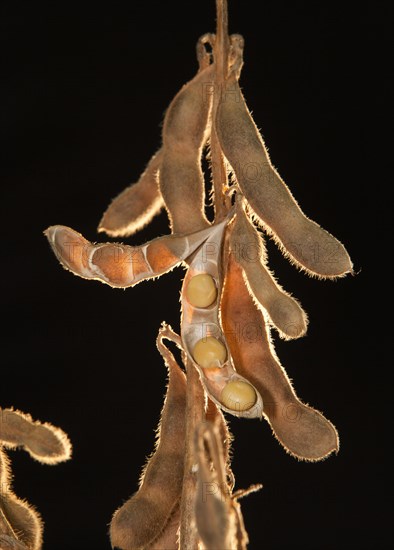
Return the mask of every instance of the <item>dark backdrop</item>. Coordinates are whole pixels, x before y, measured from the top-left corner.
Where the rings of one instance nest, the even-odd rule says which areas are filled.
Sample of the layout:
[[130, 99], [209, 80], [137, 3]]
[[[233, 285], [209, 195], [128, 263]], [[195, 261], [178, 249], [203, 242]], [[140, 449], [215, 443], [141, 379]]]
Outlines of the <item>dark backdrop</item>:
[[[74, 277], [59, 266], [41, 232], [49, 225], [58, 223], [72, 226], [91, 240], [110, 240], [96, 234], [97, 223], [111, 198], [136, 179], [159, 144], [163, 114], [174, 93], [196, 73], [195, 42], [200, 35], [215, 28], [214, 1], [186, 2], [73, 3], [4, 2], [1, 17], [3, 65], [2, 107], [4, 111], [1, 218], [2, 298], [1, 407], [12, 406], [65, 429], [74, 444], [73, 461], [54, 467], [42, 466], [22, 452], [11, 452], [15, 492], [38, 507], [45, 521], [45, 550], [109, 549], [107, 530], [112, 513], [136, 488], [141, 466], [153, 448], [154, 431], [162, 404], [166, 373], [154, 343], [162, 319], [178, 329], [181, 268], [158, 280], [123, 291]], [[230, 31], [245, 35], [245, 63], [241, 81], [247, 101], [265, 138], [273, 160], [306, 213], [346, 244], [359, 274], [333, 282], [310, 279], [293, 268], [269, 242], [270, 264], [284, 287], [298, 297], [311, 318], [308, 337], [292, 342], [277, 341], [276, 349], [301, 398], [322, 411], [337, 425], [341, 439], [340, 453], [319, 464], [300, 463], [284, 453], [265, 422], [230, 419], [235, 438], [233, 463], [238, 488], [262, 481], [264, 490], [242, 501], [251, 550], [301, 548], [307, 549], [389, 548], [391, 498], [389, 454], [392, 391], [389, 383], [391, 306], [388, 287], [391, 264], [388, 189], [390, 185], [385, 134], [391, 75], [387, 57], [391, 20], [387, 1], [364, 4], [336, 2], [244, 2], [232, 0], [230, 4]], [[168, 232], [166, 215], [162, 213], [149, 227], [125, 242], [137, 244]]]

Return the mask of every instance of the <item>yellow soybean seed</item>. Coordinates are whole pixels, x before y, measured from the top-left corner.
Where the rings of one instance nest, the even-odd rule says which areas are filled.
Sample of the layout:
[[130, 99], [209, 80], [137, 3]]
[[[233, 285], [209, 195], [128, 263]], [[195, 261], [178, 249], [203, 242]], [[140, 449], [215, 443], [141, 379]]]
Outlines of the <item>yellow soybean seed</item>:
[[234, 380], [227, 383], [227, 384], [222, 391], [220, 400], [223, 405], [229, 409], [242, 412], [248, 410], [253, 407], [257, 400], [257, 396], [253, 386], [246, 382], [241, 380]]
[[202, 308], [208, 307], [216, 300], [217, 294], [217, 289], [213, 278], [209, 274], [201, 273], [191, 278], [186, 289], [186, 295], [187, 299], [192, 306]]
[[227, 352], [223, 343], [213, 337], [207, 337], [198, 341], [194, 347], [193, 352], [193, 357], [197, 364], [204, 368], [214, 368], [218, 366], [218, 361], [221, 365], [225, 360], [227, 356]]

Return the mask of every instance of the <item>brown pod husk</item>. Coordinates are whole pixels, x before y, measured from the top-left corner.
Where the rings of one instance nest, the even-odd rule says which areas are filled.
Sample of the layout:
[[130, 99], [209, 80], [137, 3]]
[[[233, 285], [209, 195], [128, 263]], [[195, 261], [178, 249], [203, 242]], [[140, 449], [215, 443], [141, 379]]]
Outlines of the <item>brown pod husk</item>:
[[202, 244], [209, 234], [208, 229], [185, 236], [168, 235], [155, 239], [140, 246], [132, 246], [115, 243], [104, 243], [94, 244], [84, 238], [81, 234], [66, 226], [56, 225], [49, 228], [44, 232], [54, 252], [62, 266], [78, 276], [86, 279], [97, 280], [115, 288], [125, 288], [133, 286], [143, 280], [155, 278], [171, 270], [180, 264]]
[[[215, 550], [221, 548], [229, 548], [228, 539], [229, 523], [231, 519], [227, 504], [223, 499], [221, 492], [217, 488], [217, 483], [213, 474], [205, 464], [200, 460], [199, 463], [199, 471], [197, 479], [197, 496], [195, 510], [195, 517], [198, 533], [207, 550]], [[210, 486], [216, 492], [208, 493]]]
[[[252, 388], [249, 382], [245, 381], [235, 369], [230, 351], [226, 344], [226, 336], [223, 332], [220, 323], [219, 300], [223, 281], [222, 264], [223, 240], [227, 226], [232, 216], [210, 228], [211, 234], [189, 262], [189, 267], [183, 282], [181, 295], [182, 307], [181, 329], [182, 345], [190, 360], [199, 372], [201, 381], [207, 394], [217, 405], [230, 414], [247, 418], [260, 418], [262, 414], [263, 403], [261, 397], [256, 388]], [[188, 298], [187, 290], [192, 279], [200, 274], [209, 275], [215, 283], [217, 290], [217, 298], [209, 307], [201, 308], [194, 306]], [[222, 363], [218, 360], [214, 368], [205, 368], [195, 360], [195, 350], [197, 346], [211, 338], [217, 341], [224, 351], [224, 357]], [[231, 402], [223, 398], [227, 385], [240, 382], [251, 389], [251, 400], [241, 405], [235, 401]]]
[[158, 182], [158, 174], [160, 167], [162, 156], [161, 148], [150, 160], [145, 170], [137, 182], [131, 185], [114, 198], [103, 215], [98, 228], [98, 232], [104, 232], [113, 237], [126, 236], [132, 235], [151, 222], [154, 216], [158, 214], [164, 205], [163, 199], [160, 192]]
[[[214, 431], [212, 424], [207, 422], [199, 427], [196, 433], [195, 440], [196, 457], [198, 466], [195, 508], [195, 519], [197, 530], [206, 550], [214, 550], [231, 548], [236, 528], [234, 515], [231, 504], [230, 490], [226, 482], [223, 457], [218, 455], [224, 452], [221, 443], [220, 445], [218, 430]], [[206, 452], [204, 443], [206, 439], [208, 443]]]
[[296, 395], [283, 367], [279, 363], [269, 339], [268, 331], [262, 313], [256, 307], [244, 281], [242, 268], [230, 254], [221, 304], [222, 323], [237, 371], [253, 384], [261, 394], [264, 401], [264, 415], [269, 422], [277, 439], [290, 454], [302, 460], [315, 461], [323, 459], [339, 448], [339, 438], [334, 426], [319, 412], [301, 402]]
[[208, 137], [209, 127], [208, 121], [212, 102], [213, 66], [211, 65], [201, 71], [188, 83], [181, 89], [172, 101], [166, 113], [163, 126], [163, 159], [161, 165], [159, 180], [161, 193], [164, 200], [170, 221], [172, 233], [191, 233], [208, 227], [209, 223], [205, 215], [205, 203], [204, 178], [201, 166], [201, 159], [202, 151]]
[[28, 547], [19, 541], [16, 540], [13, 536], [5, 535], [0, 535], [0, 550], [29, 550]]
[[216, 122], [217, 133], [224, 153], [234, 172], [239, 185], [258, 220], [268, 232], [272, 234], [286, 255], [299, 267], [306, 270], [309, 274], [324, 278], [333, 278], [341, 276], [352, 271], [352, 264], [349, 256], [343, 245], [329, 233], [304, 215], [288, 188], [272, 164], [266, 147], [248, 109], [237, 81], [237, 76], [233, 71], [228, 78], [225, 89], [218, 107]]
[[166, 397], [162, 411], [156, 448], [142, 473], [139, 490], [127, 502], [116, 511], [111, 521], [110, 532], [112, 546], [125, 550], [145, 549], [155, 542], [158, 537], [163, 533], [180, 500], [182, 488], [184, 466], [185, 438], [186, 378], [183, 372], [173, 358], [169, 351], [166, 355], [166, 362], [169, 369], [169, 379]]
[[40, 517], [36, 510], [24, 501], [20, 500], [13, 494], [10, 492], [1, 503], [1, 507], [7, 519], [16, 535], [18, 541], [26, 545], [26, 547], [32, 550], [37, 550], [41, 548], [42, 540], [42, 522]]
[[233, 439], [233, 437], [230, 431], [226, 420], [220, 408], [208, 397], [207, 401], [206, 420], [216, 426], [217, 426], [217, 430], [220, 444], [223, 450], [223, 458], [225, 465], [227, 480], [230, 490], [233, 489], [235, 482], [234, 476], [231, 469], [230, 458], [231, 446]]
[[179, 540], [180, 512], [180, 507], [178, 506], [169, 519], [167, 524], [163, 532], [146, 550], [179, 550]]
[[240, 504], [235, 498], [232, 502], [233, 506], [233, 509], [235, 513], [236, 517], [236, 533], [235, 537], [237, 542], [236, 550], [246, 550], [249, 540], [247, 532], [245, 526]]
[[[5, 453], [2, 449], [2, 443], [0, 439], [0, 496], [7, 489], [10, 477], [10, 469], [9, 462], [8, 458]], [[0, 411], [0, 424], [2, 420], [2, 411]]]
[[22, 447], [26, 451], [35, 459], [40, 462], [48, 464], [54, 464], [70, 459], [72, 450], [71, 444], [66, 434], [58, 428], [50, 424], [32, 420], [31, 416], [21, 412], [9, 409], [0, 410], [1, 417], [0, 428], [0, 441], [8, 448]]
[[0, 445], [0, 535], [7, 538], [7, 540], [17, 539], [16, 535], [12, 527], [4, 513], [2, 509], [2, 505], [5, 499], [11, 494], [10, 483], [10, 472], [9, 463], [7, 458], [5, 454], [2, 450]]
[[273, 276], [266, 265], [267, 257], [263, 242], [252, 222], [248, 218], [244, 209], [239, 203], [231, 235], [230, 246], [238, 262], [243, 268], [250, 293], [254, 296], [256, 302], [262, 306], [267, 313], [272, 323], [277, 329], [281, 337], [285, 339], [298, 338], [306, 333], [307, 325], [307, 316], [297, 301], [282, 289]]
[[[11, 488], [11, 473], [8, 459], [0, 446], [0, 548], [22, 550], [22, 549], [37, 550], [41, 547], [42, 539], [42, 524], [41, 519], [37, 511], [26, 502], [16, 497]], [[5, 417], [5, 411], [1, 411], [0, 421], [3, 422]]]

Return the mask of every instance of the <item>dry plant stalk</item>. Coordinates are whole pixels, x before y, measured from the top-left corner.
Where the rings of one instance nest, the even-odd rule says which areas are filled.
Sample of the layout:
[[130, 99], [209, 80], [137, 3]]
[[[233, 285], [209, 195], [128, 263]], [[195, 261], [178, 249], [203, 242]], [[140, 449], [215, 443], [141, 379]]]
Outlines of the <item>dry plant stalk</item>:
[[[217, 0], [217, 33], [202, 35], [197, 44], [198, 70], [196, 76], [179, 91], [169, 106], [164, 119], [161, 149], [153, 156], [141, 178], [114, 199], [103, 216], [98, 229], [112, 236], [130, 236], [150, 221], [165, 206], [172, 233], [137, 247], [116, 243], [91, 243], [73, 229], [59, 225], [47, 228], [46, 235], [60, 263], [79, 277], [98, 280], [118, 289], [132, 286], [143, 280], [157, 277], [182, 264], [187, 270], [182, 287], [181, 332], [178, 336], [163, 322], [156, 344], [169, 371], [167, 392], [157, 433], [156, 448], [141, 473], [139, 489], [114, 514], [110, 528], [111, 546], [126, 550], [158, 549], [207, 550], [246, 549], [248, 540], [238, 499], [261, 486], [235, 492], [229, 456], [231, 436], [223, 413], [246, 418], [265, 418], [285, 450], [299, 460], [320, 461], [339, 449], [339, 440], [335, 427], [319, 412], [300, 401], [275, 353], [270, 334], [271, 326], [285, 339], [299, 338], [307, 332], [307, 317], [298, 301], [281, 287], [268, 267], [263, 235], [256, 225], [273, 238], [290, 261], [308, 274], [323, 279], [335, 279], [352, 272], [352, 263], [343, 245], [315, 222], [306, 217], [271, 162], [264, 142], [251, 116], [239, 86], [244, 42], [240, 35], [228, 36], [226, 1]], [[200, 161], [207, 152], [211, 162], [214, 220], [210, 223], [205, 212], [205, 183]], [[181, 351], [184, 371], [164, 343], [165, 339], [172, 341]], [[37, 447], [24, 441], [27, 449], [37, 454]], [[12, 535], [3, 519], [5, 536]]]

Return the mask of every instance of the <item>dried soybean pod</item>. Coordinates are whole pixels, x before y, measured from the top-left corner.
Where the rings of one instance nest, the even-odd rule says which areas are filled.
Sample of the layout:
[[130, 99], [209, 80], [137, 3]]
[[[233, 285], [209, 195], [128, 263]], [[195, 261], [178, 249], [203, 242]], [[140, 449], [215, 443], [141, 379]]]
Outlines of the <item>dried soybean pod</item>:
[[2, 509], [2, 502], [4, 498], [1, 494], [0, 497], [0, 550], [2, 547], [1, 543], [4, 540], [10, 544], [14, 542], [17, 543], [17, 536], [11, 526]]
[[228, 483], [231, 491], [233, 489], [235, 482], [234, 476], [231, 470], [230, 459], [231, 443], [232, 445], [233, 438], [225, 418], [220, 408], [208, 396], [206, 414], [206, 420], [217, 426], [218, 434], [220, 439], [220, 443], [223, 449], [223, 457], [226, 467], [226, 471]]
[[127, 550], [145, 549], [161, 535], [179, 503], [181, 497], [184, 466], [186, 390], [186, 377], [171, 354], [163, 345], [159, 334], [158, 347], [166, 362], [169, 372], [169, 379], [165, 401], [163, 406], [155, 451], [149, 460], [142, 474], [139, 489], [125, 504], [116, 511], [111, 521], [110, 534], [112, 546]]
[[[236, 539], [237, 543], [236, 550], [247, 550], [247, 546], [249, 541], [248, 535], [246, 530], [240, 505], [237, 499], [233, 495], [232, 503], [233, 507], [236, 517]], [[251, 491], [256, 491], [261, 489], [262, 485], [257, 485]]]
[[[222, 465], [218, 459], [218, 448], [221, 447], [218, 436], [214, 431], [211, 423], [206, 422], [196, 430], [195, 441], [195, 450], [198, 467], [197, 478], [197, 487], [195, 505], [195, 518], [197, 530], [205, 548], [211, 550], [233, 548], [232, 544], [236, 530], [235, 519], [231, 505], [229, 491], [225, 479], [225, 473]], [[208, 454], [205, 448], [204, 442], [207, 442]], [[213, 468], [209, 467], [212, 460]]]
[[98, 232], [104, 232], [113, 237], [125, 236], [129, 236], [137, 232], [150, 222], [160, 211], [164, 204], [159, 188], [158, 181], [158, 174], [160, 167], [162, 156], [161, 148], [150, 160], [145, 170], [142, 174], [137, 182], [131, 185], [114, 198], [103, 215], [98, 228]]
[[81, 234], [66, 226], [57, 225], [47, 228], [45, 234], [56, 256], [64, 268], [83, 278], [97, 280], [116, 288], [124, 288], [133, 286], [143, 280], [154, 278], [167, 272], [179, 265], [200, 246], [209, 235], [210, 229], [205, 230], [184, 236], [168, 235], [153, 240], [140, 246], [132, 246], [115, 243], [94, 244], [84, 238]]
[[[39, 514], [30, 506], [26, 502], [22, 501], [15, 496], [11, 488], [11, 474], [7, 457], [0, 447], [0, 550], [2, 543], [4, 548], [27, 549], [36, 550], [41, 547], [42, 535], [42, 523]], [[5, 411], [0, 411], [0, 421], [3, 421]]]
[[[27, 546], [26, 546], [22, 543], [18, 541], [12, 536], [6, 535], [1, 535], [0, 533], [0, 550], [29, 550]], [[0, 511], [0, 517], [1, 515], [1, 509]], [[1, 524], [0, 525], [0, 531], [1, 529]], [[1, 522], [1, 518], [0, 521]]]
[[71, 444], [66, 434], [58, 428], [50, 424], [32, 420], [31, 416], [18, 411], [8, 409], [0, 410], [1, 415], [0, 430], [0, 442], [9, 448], [22, 447], [35, 459], [42, 463], [53, 464], [67, 460], [71, 457]]
[[179, 540], [180, 512], [180, 508], [179, 505], [171, 516], [163, 532], [146, 550], [179, 550]]
[[[286, 374], [275, 355], [269, 340], [268, 329], [265, 325], [263, 315], [256, 307], [243, 279], [242, 269], [230, 254], [221, 304], [222, 323], [237, 371], [253, 384], [264, 398], [264, 413], [272, 428], [274, 435], [289, 453], [302, 460], [315, 461], [323, 459], [339, 448], [338, 435], [333, 425], [319, 412], [301, 402], [296, 395]], [[253, 327], [253, 337], [248, 340], [245, 327]], [[232, 337], [236, 328], [245, 340]], [[256, 337], [256, 327], [260, 327], [259, 338]]]
[[[225, 411], [237, 416], [248, 418], [261, 418], [263, 406], [263, 402], [256, 388], [250, 388], [254, 396], [253, 400], [240, 406], [234, 402], [234, 406], [229, 407], [221, 398], [222, 393], [227, 384], [236, 381], [241, 381], [250, 387], [250, 383], [245, 380], [236, 371], [226, 343], [226, 335], [221, 328], [219, 312], [219, 302], [218, 298], [211, 306], [204, 308], [194, 307], [188, 299], [187, 290], [191, 281], [198, 275], [203, 273], [212, 277], [218, 289], [217, 296], [220, 296], [223, 278], [222, 268], [223, 246], [223, 240], [226, 228], [234, 213], [230, 212], [228, 217], [221, 222], [211, 227], [209, 236], [190, 261], [189, 268], [183, 281], [181, 298], [182, 304], [181, 332], [183, 348], [199, 373], [201, 381], [208, 396]], [[198, 350], [198, 356], [194, 353]]]
[[29, 550], [37, 550], [41, 548], [42, 540], [42, 522], [40, 517], [36, 510], [25, 502], [19, 499], [10, 492], [5, 499], [1, 503], [1, 507], [4, 513], [4, 514], [16, 535], [18, 541], [26, 545]]
[[[6, 537], [12, 541], [12, 539], [16, 539], [15, 533], [13, 531], [0, 506], [0, 541], [1, 543], [3, 537]], [[1, 544], [0, 547], [1, 549]]]
[[309, 274], [324, 278], [334, 278], [352, 271], [352, 263], [344, 246], [329, 233], [304, 215], [288, 188], [271, 163], [268, 152], [248, 109], [237, 81], [236, 74], [230, 73], [226, 86], [228, 93], [224, 93], [218, 107], [216, 122], [217, 133], [224, 153], [234, 172], [241, 189], [256, 216], [268, 232], [272, 234], [286, 255], [299, 267], [306, 270]]
[[[10, 469], [9, 462], [8, 458], [1, 448], [1, 442], [0, 444], [0, 497], [2, 494], [2, 492], [7, 491], [8, 486], [10, 478]], [[2, 421], [3, 412], [0, 408], [0, 424]]]
[[266, 266], [267, 258], [266, 251], [262, 240], [254, 226], [248, 218], [243, 206], [239, 202], [230, 239], [230, 246], [237, 261], [243, 269], [250, 292], [257, 302], [265, 309], [273, 324], [278, 330], [280, 335], [284, 338], [297, 338], [305, 334], [307, 326], [307, 316], [297, 301], [282, 289]]
[[[10, 540], [17, 539], [16, 535], [2, 509], [2, 505], [4, 501], [9, 495], [11, 491], [10, 488], [10, 472], [9, 463], [7, 458], [5, 454], [2, 450], [0, 445], [0, 542], [2, 537], [3, 536], [9, 538]], [[0, 423], [2, 420], [2, 415], [0, 412]]]
[[204, 212], [205, 206], [204, 178], [201, 166], [201, 155], [208, 136], [209, 126], [208, 121], [211, 108], [212, 98], [211, 90], [213, 85], [213, 65], [210, 65], [198, 73], [195, 77], [180, 90], [171, 103], [165, 115], [163, 127], [163, 158], [159, 178], [160, 188], [170, 220], [172, 233], [192, 233], [210, 226]]

